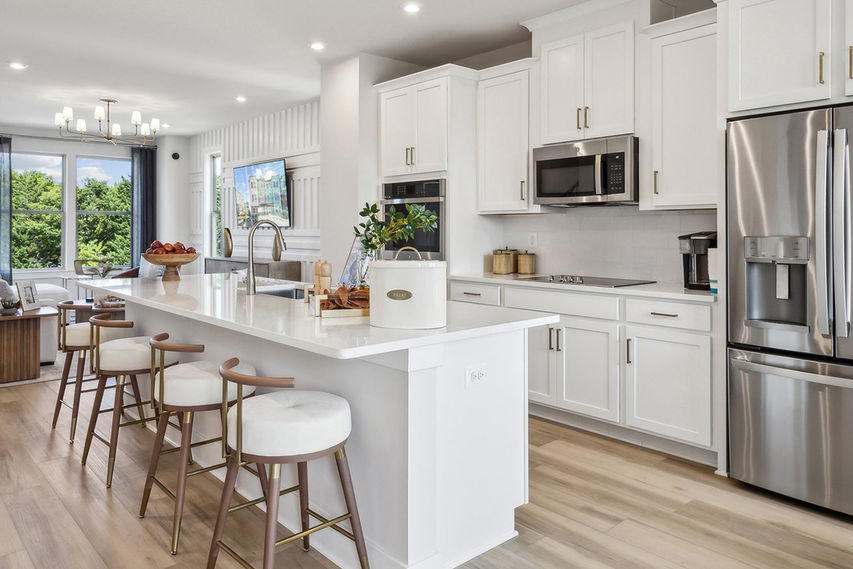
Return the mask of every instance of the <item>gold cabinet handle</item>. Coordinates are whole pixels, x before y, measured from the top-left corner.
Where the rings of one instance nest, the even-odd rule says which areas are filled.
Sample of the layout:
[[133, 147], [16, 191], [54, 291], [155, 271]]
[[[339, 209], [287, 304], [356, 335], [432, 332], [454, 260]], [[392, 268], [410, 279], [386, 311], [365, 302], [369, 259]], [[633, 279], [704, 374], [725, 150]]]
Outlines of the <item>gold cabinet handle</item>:
[[554, 331], [556, 331], [556, 351], [560, 352], [561, 351], [560, 338], [560, 332], [561, 332], [560, 328], [558, 328]]
[[548, 349], [549, 351], [553, 351], [553, 333], [554, 329], [550, 327], [548, 329], [549, 334], [548, 335]]
[[522, 181], [520, 181], [520, 197], [521, 201], [525, 201], [525, 194], [524, 187], [525, 183], [522, 179]]
[[626, 364], [630, 364], [632, 363], [631, 356], [631, 338], [627, 338], [626, 345]]
[[463, 295], [479, 297], [482, 296], [482, 293], [476, 292], [463, 291]]
[[584, 128], [590, 128], [589, 123], [589, 107], [585, 105], [584, 110]]
[[822, 50], [819, 53], [819, 83], [824, 85], [824, 58], [825, 54]]
[[411, 147], [411, 165], [415, 165], [416, 161], [415, 156], [415, 147]]
[[579, 106], [576, 110], [576, 122], [577, 130], [582, 130], [581, 121], [581, 117], [580, 119], [582, 109]]
[[410, 165], [410, 160], [409, 155], [410, 149], [411, 148], [407, 147], [405, 149], [405, 163], [407, 166]]
[[674, 318], [675, 318], [679, 317], [677, 313], [665, 313], [652, 311], [649, 315], [656, 316]]
[[659, 171], [654, 169], [653, 174], [653, 192], [655, 195], [659, 195], [658, 184], [658, 177]]
[[848, 78], [853, 79], [853, 45], [848, 47]]

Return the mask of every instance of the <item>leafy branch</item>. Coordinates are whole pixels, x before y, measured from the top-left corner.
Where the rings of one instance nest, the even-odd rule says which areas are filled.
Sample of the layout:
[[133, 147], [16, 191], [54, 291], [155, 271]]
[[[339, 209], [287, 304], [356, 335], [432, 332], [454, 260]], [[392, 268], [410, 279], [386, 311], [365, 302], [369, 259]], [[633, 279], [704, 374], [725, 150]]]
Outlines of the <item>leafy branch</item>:
[[392, 244], [398, 241], [412, 239], [416, 230], [434, 231], [438, 225], [438, 219], [436, 213], [422, 205], [414, 204], [406, 204], [405, 211], [397, 210], [395, 206], [390, 207], [385, 220], [380, 219], [380, 211], [377, 204], [366, 204], [359, 214], [364, 220], [354, 228], [355, 234], [359, 239], [365, 250], [380, 250], [387, 244]]

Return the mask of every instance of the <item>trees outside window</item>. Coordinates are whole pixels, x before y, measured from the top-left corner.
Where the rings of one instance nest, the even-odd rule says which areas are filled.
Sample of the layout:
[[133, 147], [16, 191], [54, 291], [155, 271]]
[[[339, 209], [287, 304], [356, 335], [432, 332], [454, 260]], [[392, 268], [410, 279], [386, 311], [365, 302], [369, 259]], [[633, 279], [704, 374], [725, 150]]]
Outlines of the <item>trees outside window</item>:
[[63, 190], [64, 158], [60, 155], [25, 153], [13, 153], [11, 157], [12, 201], [12, 245], [13, 269], [40, 269], [62, 267]]
[[77, 219], [77, 257], [88, 259], [110, 258], [115, 265], [130, 265], [131, 233], [131, 161], [124, 159], [113, 159], [90, 157], [79, 157], [77, 161], [76, 211]]

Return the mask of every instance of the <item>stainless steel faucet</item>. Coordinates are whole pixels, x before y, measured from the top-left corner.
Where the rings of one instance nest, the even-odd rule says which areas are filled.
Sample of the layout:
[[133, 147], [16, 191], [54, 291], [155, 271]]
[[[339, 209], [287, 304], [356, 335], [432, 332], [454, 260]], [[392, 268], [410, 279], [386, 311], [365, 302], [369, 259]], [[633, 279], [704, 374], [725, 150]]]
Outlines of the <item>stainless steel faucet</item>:
[[279, 226], [268, 220], [260, 220], [253, 224], [250, 230], [248, 238], [248, 265], [246, 281], [246, 295], [256, 295], [256, 290], [253, 248], [253, 240], [256, 229], [260, 226], [265, 224], [269, 225], [274, 229], [276, 234], [274, 238], [279, 242], [283, 250], [287, 250], [286, 244], [282, 236]]

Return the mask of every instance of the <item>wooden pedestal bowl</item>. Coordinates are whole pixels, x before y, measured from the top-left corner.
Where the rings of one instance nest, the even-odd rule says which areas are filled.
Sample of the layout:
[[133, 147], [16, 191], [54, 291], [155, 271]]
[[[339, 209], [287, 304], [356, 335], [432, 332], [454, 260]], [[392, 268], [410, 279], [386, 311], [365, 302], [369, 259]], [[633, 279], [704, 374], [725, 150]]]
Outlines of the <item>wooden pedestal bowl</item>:
[[180, 280], [180, 276], [178, 271], [178, 267], [193, 262], [200, 256], [197, 252], [190, 254], [144, 254], [142, 255], [145, 260], [156, 265], [164, 266], [165, 268], [162, 280], [169, 281]]

